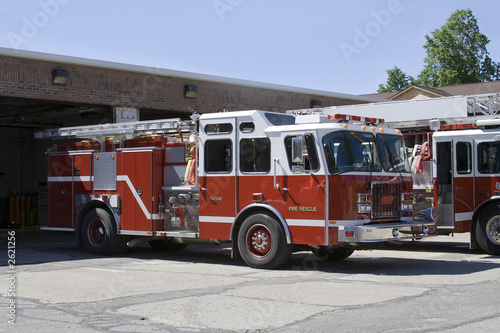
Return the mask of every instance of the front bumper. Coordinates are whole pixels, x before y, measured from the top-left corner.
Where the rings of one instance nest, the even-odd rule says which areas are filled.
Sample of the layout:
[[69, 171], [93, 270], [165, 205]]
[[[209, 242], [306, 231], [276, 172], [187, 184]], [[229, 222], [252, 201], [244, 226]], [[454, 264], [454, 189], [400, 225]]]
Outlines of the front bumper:
[[398, 223], [376, 224], [357, 226], [338, 226], [338, 242], [359, 243], [380, 242], [428, 237], [436, 235], [436, 226], [435, 222], [402, 222]]

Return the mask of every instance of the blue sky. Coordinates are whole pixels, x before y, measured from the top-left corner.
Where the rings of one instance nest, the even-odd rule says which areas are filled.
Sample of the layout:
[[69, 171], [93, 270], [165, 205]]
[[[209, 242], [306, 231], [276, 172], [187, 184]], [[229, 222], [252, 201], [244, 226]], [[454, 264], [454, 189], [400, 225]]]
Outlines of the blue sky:
[[500, 1], [470, 0], [349, 0], [162, 0], [1, 0], [0, 5], [0, 47], [50, 53], [191, 72], [351, 94], [374, 93], [387, 78], [386, 70], [396, 65], [410, 75], [417, 76], [423, 67], [425, 35], [441, 27], [456, 9], [471, 9], [478, 20], [480, 30], [491, 40], [488, 49], [493, 60], [500, 61], [500, 30], [498, 26]]

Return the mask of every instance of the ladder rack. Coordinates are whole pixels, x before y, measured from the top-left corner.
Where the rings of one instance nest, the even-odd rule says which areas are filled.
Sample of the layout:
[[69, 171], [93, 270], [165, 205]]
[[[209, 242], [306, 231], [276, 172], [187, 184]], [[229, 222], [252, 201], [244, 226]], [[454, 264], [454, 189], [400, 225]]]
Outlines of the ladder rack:
[[356, 115], [362, 117], [366, 117], [381, 118], [385, 119], [385, 126], [395, 128], [411, 130], [419, 130], [427, 128], [439, 128], [440, 124], [465, 123], [488, 119], [500, 118], [500, 93], [488, 94], [462, 96], [456, 96], [415, 100], [396, 101], [392, 101], [377, 103], [342, 106], [324, 107], [312, 109], [292, 110], [287, 111], [287, 113], [296, 114], [317, 114], [321, 115], [344, 114]]
[[475, 95], [467, 97], [467, 114], [472, 117], [484, 115], [487, 116], [494, 116], [500, 114], [500, 94], [496, 94], [492, 95]]
[[70, 127], [40, 131], [34, 133], [34, 138], [38, 139], [59, 138], [94, 138], [108, 136], [136, 136], [140, 134], [159, 134], [185, 132], [189, 132], [195, 127], [193, 122], [182, 121], [180, 118], [173, 118], [171, 119], [164, 119], [158, 120], [102, 124], [82, 126]]

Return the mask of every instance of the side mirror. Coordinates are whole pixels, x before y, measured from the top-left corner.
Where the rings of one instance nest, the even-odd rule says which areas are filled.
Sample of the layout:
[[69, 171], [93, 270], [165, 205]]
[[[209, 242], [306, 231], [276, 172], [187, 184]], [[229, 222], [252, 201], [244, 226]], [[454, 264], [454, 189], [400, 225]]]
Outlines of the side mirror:
[[319, 169], [319, 161], [318, 154], [316, 150], [316, 146], [314, 142], [314, 137], [311, 133], [307, 133], [302, 136], [299, 136], [292, 138], [292, 173], [298, 174], [303, 173], [307, 171], [315, 171]]
[[292, 140], [292, 163], [296, 163], [303, 164], [304, 160], [303, 149], [303, 144], [302, 137], [293, 137]]
[[303, 141], [302, 137], [293, 137], [291, 142], [292, 146], [291, 148], [292, 154], [292, 173], [295, 174], [301, 174], [305, 172], [304, 163], [304, 154], [303, 149], [304, 151]]

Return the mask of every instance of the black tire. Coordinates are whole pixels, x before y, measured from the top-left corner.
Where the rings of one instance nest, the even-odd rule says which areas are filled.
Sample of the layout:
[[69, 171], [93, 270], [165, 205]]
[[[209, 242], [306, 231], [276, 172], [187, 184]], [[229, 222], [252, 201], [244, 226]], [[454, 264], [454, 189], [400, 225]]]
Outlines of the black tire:
[[82, 242], [86, 250], [92, 254], [103, 255], [108, 255], [117, 253], [125, 249], [123, 240], [117, 233], [113, 217], [105, 210], [101, 208], [94, 208], [86, 214], [82, 224], [82, 228], [81, 232], [82, 236]]
[[159, 251], [164, 252], [162, 251], [170, 252], [179, 251], [187, 247], [189, 245], [187, 244], [181, 244], [174, 242], [170, 240], [156, 240], [152, 241], [147, 242], [154, 251]]
[[238, 245], [240, 254], [243, 259], [250, 267], [257, 268], [269, 269], [278, 267], [284, 264], [290, 257], [292, 250], [292, 246], [286, 242], [286, 236], [284, 231], [278, 222], [272, 217], [263, 213], [254, 213], [247, 218], [242, 224], [238, 234]]
[[478, 243], [482, 250], [491, 255], [500, 255], [500, 204], [496, 203], [489, 205], [482, 210], [478, 216], [478, 219], [476, 225], [476, 239]]
[[352, 255], [354, 251], [353, 249], [349, 249], [344, 247], [335, 249], [325, 247], [321, 247], [317, 249], [313, 249], [312, 252], [314, 254], [318, 260], [323, 261], [338, 261], [343, 260], [347, 258], [351, 255]]

